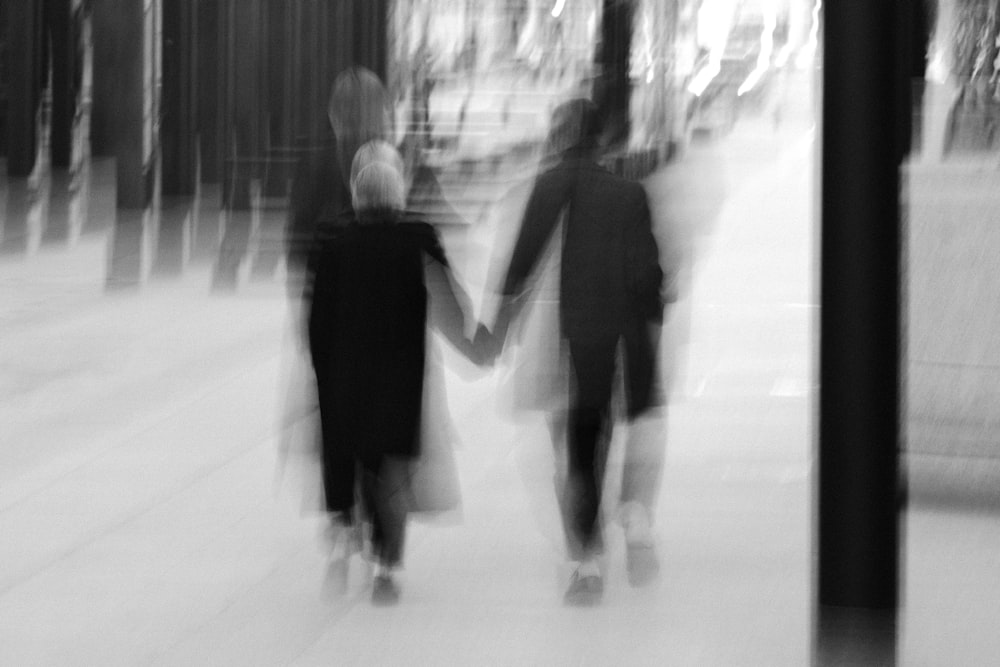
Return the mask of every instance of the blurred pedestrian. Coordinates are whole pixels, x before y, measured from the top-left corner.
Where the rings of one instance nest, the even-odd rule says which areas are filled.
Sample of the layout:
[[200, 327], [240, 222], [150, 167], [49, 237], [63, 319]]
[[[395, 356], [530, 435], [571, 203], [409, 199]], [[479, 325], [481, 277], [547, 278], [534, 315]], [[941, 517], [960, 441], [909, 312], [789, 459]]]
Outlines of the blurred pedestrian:
[[[604, 548], [600, 521], [601, 491], [611, 425], [611, 404], [617, 365], [622, 365], [627, 416], [632, 421], [663, 402], [657, 374], [658, 334], [663, 312], [663, 276], [644, 187], [612, 174], [597, 163], [601, 127], [597, 112], [590, 100], [576, 99], [562, 104], [554, 111], [549, 144], [560, 148], [559, 158], [539, 175], [530, 195], [502, 287], [502, 298], [494, 334], [502, 343], [512, 321], [521, 316], [537, 266], [554, 235], [559, 247], [558, 334], [568, 359], [565, 474], [558, 489], [570, 558], [576, 568], [563, 600], [570, 605], [590, 605], [602, 600], [603, 580], [599, 560]], [[635, 583], [648, 581], [648, 577], [629, 577]]]
[[[352, 66], [340, 73], [333, 83], [327, 107], [327, 114], [332, 134], [329, 142], [310, 151], [299, 163], [293, 183], [286, 232], [286, 261], [291, 292], [294, 296], [309, 280], [304, 274], [307, 261], [317, 230], [317, 221], [322, 217], [325, 221], [350, 220], [352, 212], [351, 195], [348, 182], [353, 159], [359, 147], [370, 141], [381, 140], [396, 145], [392, 105], [389, 93], [378, 76], [364, 67]], [[450, 224], [458, 221], [458, 217], [447, 204], [434, 174], [423, 162], [420, 149], [422, 144], [413, 136], [407, 135], [398, 143], [405, 165], [404, 173], [407, 212], [419, 207], [433, 206], [435, 224]]]
[[[467, 299], [449, 275], [448, 261], [433, 226], [404, 218], [405, 192], [402, 157], [386, 142], [368, 142], [356, 152], [350, 181], [353, 213], [348, 221], [339, 216], [318, 241], [310, 260], [311, 296], [308, 311], [308, 338], [317, 385], [322, 435], [321, 457], [326, 509], [333, 537], [349, 535], [361, 516], [371, 523], [371, 552], [377, 566], [371, 599], [377, 604], [396, 603], [400, 594], [393, 574], [402, 562], [407, 516], [411, 508], [411, 464], [422, 454], [421, 429], [425, 411], [428, 299], [445, 315], [434, 319], [444, 336], [470, 359], [480, 361], [465, 331]], [[356, 512], [356, 493], [362, 502]], [[321, 227], [332, 221], [320, 219]]]

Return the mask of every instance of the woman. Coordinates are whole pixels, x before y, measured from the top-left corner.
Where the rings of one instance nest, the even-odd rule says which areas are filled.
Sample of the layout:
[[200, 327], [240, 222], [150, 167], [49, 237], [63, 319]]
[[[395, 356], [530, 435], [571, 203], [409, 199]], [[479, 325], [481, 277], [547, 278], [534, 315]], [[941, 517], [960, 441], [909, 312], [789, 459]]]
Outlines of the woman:
[[464, 293], [450, 280], [447, 258], [432, 226], [404, 218], [405, 194], [402, 160], [394, 148], [383, 142], [372, 142], [359, 148], [351, 168], [352, 218], [330, 227], [318, 245], [312, 261], [312, 296], [308, 314], [309, 344], [317, 382], [322, 435], [322, 465], [326, 503], [332, 527], [345, 534], [355, 522], [355, 491], [360, 488], [361, 509], [371, 524], [371, 551], [377, 565], [372, 596], [374, 604], [393, 604], [400, 598], [394, 574], [401, 563], [410, 498], [409, 479], [410, 464], [420, 455], [425, 382], [429, 296], [446, 316], [436, 319], [445, 336], [474, 362], [481, 363], [465, 333]]
[[[290, 294], [296, 295], [303, 285], [308, 289], [308, 275], [303, 275], [320, 220], [333, 221], [352, 216], [349, 178], [352, 162], [359, 147], [371, 141], [393, 141], [393, 112], [389, 93], [377, 75], [366, 68], [355, 66], [342, 71], [333, 83], [327, 105], [327, 117], [332, 134], [325, 145], [313, 147], [299, 163], [292, 188], [286, 234], [286, 260]], [[412, 209], [417, 205], [434, 210], [434, 221], [440, 223], [454, 223], [460, 221], [457, 215], [446, 203], [439, 183], [431, 170], [421, 162], [419, 147], [413, 137], [408, 136], [402, 141], [407, 157], [405, 170], [407, 208]]]

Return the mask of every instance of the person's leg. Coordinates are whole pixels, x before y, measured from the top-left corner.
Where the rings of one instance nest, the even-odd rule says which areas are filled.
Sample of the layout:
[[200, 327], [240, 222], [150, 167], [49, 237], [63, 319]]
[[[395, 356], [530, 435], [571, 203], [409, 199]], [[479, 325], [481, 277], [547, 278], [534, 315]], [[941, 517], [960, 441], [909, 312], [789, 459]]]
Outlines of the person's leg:
[[637, 586], [647, 584], [656, 578], [659, 568], [652, 531], [653, 518], [661, 481], [665, 455], [665, 401], [660, 380], [658, 359], [659, 329], [638, 321], [633, 323], [626, 335], [625, 355], [628, 425], [624, 454], [620, 514], [625, 533], [627, 566], [630, 584]]
[[561, 522], [566, 552], [572, 558], [578, 560], [581, 550], [578, 540], [574, 539], [571, 528], [573, 521], [573, 514], [568, 495], [568, 448], [567, 437], [569, 418], [568, 411], [560, 410], [549, 415], [547, 419], [553, 452], [554, 471], [552, 480]]
[[327, 383], [320, 376], [317, 380], [317, 395], [319, 408], [322, 444], [321, 449], [321, 468], [326, 510], [331, 516], [340, 518], [345, 525], [353, 524], [352, 514], [355, 503], [356, 460], [345, 444], [344, 434], [338, 431], [338, 418]]
[[372, 600], [374, 604], [392, 604], [398, 601], [399, 591], [392, 577], [402, 562], [407, 517], [406, 480], [406, 461], [380, 455], [363, 458], [362, 463], [362, 498], [372, 524], [371, 538], [373, 555], [378, 565], [373, 587]]
[[565, 603], [577, 605], [593, 604], [599, 601], [603, 590], [597, 559], [603, 550], [603, 538], [600, 523], [601, 491], [603, 484], [601, 473], [605, 467], [602, 459], [607, 453], [607, 447], [603, 446], [602, 439], [606, 433], [615, 361], [615, 340], [582, 343], [570, 340], [570, 352], [574, 383], [569, 414], [567, 446], [567, 472], [565, 494], [566, 511], [565, 518], [571, 559], [580, 562], [565, 598]]
[[389, 568], [398, 567], [402, 561], [408, 508], [405, 495], [406, 487], [405, 481], [406, 469], [405, 461], [389, 457], [381, 456], [373, 459], [367, 459], [362, 462], [363, 474], [363, 498], [372, 523], [372, 536], [373, 552], [379, 563]]
[[362, 540], [360, 528], [354, 517], [355, 504], [357, 464], [353, 456], [343, 450], [343, 439], [334, 430], [335, 419], [328, 404], [324, 406], [324, 388], [321, 383], [318, 388], [322, 439], [320, 451], [320, 467], [324, 496], [324, 507], [327, 513], [327, 522], [324, 528], [323, 536], [327, 549], [328, 564], [324, 586], [325, 595], [338, 596], [346, 592], [350, 557], [360, 549]]
[[642, 508], [651, 523], [658, 498], [665, 456], [665, 439], [666, 407], [660, 406], [648, 410], [641, 415], [629, 421], [625, 444], [621, 500], [623, 506], [634, 504]]
[[328, 549], [329, 561], [326, 586], [329, 590], [341, 593], [346, 589], [349, 558], [361, 549], [362, 541], [361, 527], [354, 516], [357, 490], [357, 463], [345, 444], [344, 434], [337, 432], [337, 417], [327, 385], [319, 380], [317, 386], [321, 433], [320, 467], [324, 496], [324, 507], [327, 513], [327, 523], [324, 529], [324, 536]]
[[600, 438], [607, 415], [607, 410], [593, 407], [576, 407], [571, 409], [567, 469], [566, 501], [570, 511], [568, 531], [572, 537], [574, 559], [581, 560], [599, 554], [603, 546], [599, 520], [602, 482], [598, 479]]

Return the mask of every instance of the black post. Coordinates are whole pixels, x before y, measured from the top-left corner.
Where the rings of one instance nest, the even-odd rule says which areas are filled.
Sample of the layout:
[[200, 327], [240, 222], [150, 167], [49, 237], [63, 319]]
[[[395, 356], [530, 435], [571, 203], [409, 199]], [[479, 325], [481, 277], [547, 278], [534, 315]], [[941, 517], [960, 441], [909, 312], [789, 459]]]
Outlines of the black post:
[[198, 42], [197, 8], [193, 0], [171, 0], [163, 4], [162, 19], [162, 63], [163, 67], [160, 130], [162, 203], [155, 257], [151, 271], [158, 276], [177, 276], [182, 273], [190, 254], [190, 240], [192, 229], [197, 228], [199, 171], [197, 144], [197, 99], [198, 87], [197, 48]]
[[9, 59], [5, 67], [8, 104], [6, 121], [7, 141], [7, 172], [9, 177], [24, 177], [30, 174], [34, 166], [37, 151], [36, 120], [40, 98], [42, 58], [41, 21], [41, 3], [37, 0], [28, 0], [23, 2], [5, 3], [4, 9], [6, 21], [6, 46], [5, 53]]
[[899, 513], [901, 486], [899, 470], [901, 377], [900, 310], [900, 157], [902, 153], [900, 123], [911, 111], [903, 102], [900, 60], [904, 40], [901, 32], [902, 2], [845, 1], [825, 4], [824, 29], [821, 214], [822, 218], [821, 282], [818, 553], [819, 655], [830, 657], [862, 649], [864, 658], [891, 665], [895, 656], [894, 631], [899, 598]]
[[[51, 158], [53, 167], [64, 168], [69, 166], [71, 157], [73, 121], [76, 99], [74, 80], [76, 32], [72, 22], [71, 0], [43, 0], [43, 30], [42, 37], [43, 61], [51, 66], [52, 111], [51, 116]], [[48, 72], [42, 71], [42, 77], [46, 76]]]
[[212, 279], [212, 289], [230, 291], [237, 289], [240, 269], [248, 250], [252, 231], [254, 190], [262, 160], [264, 109], [262, 98], [262, 82], [266, 81], [262, 69], [261, 35], [266, 33], [266, 26], [262, 26], [262, 0], [224, 0], [223, 39], [224, 48], [219, 51], [225, 65], [224, 82], [223, 126], [225, 133], [221, 143], [225, 148], [222, 170], [222, 201], [225, 224]]
[[43, 241], [51, 243], [66, 243], [71, 237], [72, 225], [70, 203], [73, 194], [70, 190], [72, 180], [69, 169], [72, 156], [74, 121], [77, 93], [75, 74], [76, 67], [78, 30], [74, 24], [70, 0], [44, 0], [42, 40], [44, 69], [42, 73], [43, 79], [50, 77], [51, 111], [49, 118], [49, 155], [51, 163], [48, 213], [44, 225]]
[[[151, 82], [146, 79], [144, 61], [147, 56], [145, 47], [147, 14], [143, 4], [128, 0], [107, 1], [95, 5], [94, 44], [105, 43], [100, 69], [95, 61], [95, 109], [101, 107], [108, 115], [105, 120], [113, 120], [106, 129], [116, 158], [116, 216], [108, 266], [107, 288], [113, 289], [138, 287], [144, 278], [147, 209], [153, 203], [156, 173], [156, 166], [151, 154], [158, 137], [154, 136], [144, 111], [145, 106], [153, 106]], [[158, 48], [158, 44], [151, 44], [149, 51]], [[98, 94], [108, 96], [97, 99]]]
[[116, 118], [117, 103], [119, 88], [116, 73], [120, 37], [116, 37], [116, 31], [119, 27], [119, 20], [116, 14], [116, 5], [109, 2], [94, 2], [91, 12], [93, 43], [93, 71], [91, 121], [90, 134], [92, 156], [111, 157], [115, 156]]
[[634, 12], [633, 0], [603, 0], [600, 39], [597, 52], [598, 76], [594, 86], [594, 98], [605, 124], [606, 139], [613, 144], [627, 141], [630, 131], [630, 109], [631, 86], [629, 75], [631, 43]]

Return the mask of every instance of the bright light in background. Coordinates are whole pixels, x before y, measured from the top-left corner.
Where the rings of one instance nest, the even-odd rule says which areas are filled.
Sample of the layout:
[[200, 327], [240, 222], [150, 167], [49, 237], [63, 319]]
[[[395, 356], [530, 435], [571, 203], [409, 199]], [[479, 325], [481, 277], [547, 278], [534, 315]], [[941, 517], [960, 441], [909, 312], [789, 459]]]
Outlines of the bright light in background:
[[652, 83], [654, 79], [655, 64], [653, 54], [653, 50], [654, 38], [652, 32], [652, 21], [648, 11], [643, 13], [642, 20], [642, 38], [643, 49], [642, 58], [644, 66], [646, 70], [646, 84]]
[[949, 68], [947, 62], [947, 57], [943, 49], [937, 47], [933, 52], [929, 60], [925, 76], [925, 79], [931, 82], [941, 84], [947, 82], [949, 75]]
[[742, 96], [753, 89], [770, 67], [774, 43], [774, 33], [777, 23], [775, 6], [773, 0], [763, 4], [762, 11], [764, 24], [761, 35], [761, 44], [755, 68], [737, 90], [737, 96]]
[[704, 47], [711, 53], [717, 53], [721, 56], [725, 48], [735, 15], [735, 0], [705, 0], [697, 12], [697, 40], [700, 46]]
[[808, 40], [799, 53], [796, 63], [799, 68], [803, 68], [809, 65], [818, 46], [818, 34], [820, 17], [820, 13], [822, 6], [822, 0], [815, 0], [812, 11], [812, 18], [809, 36]]
[[699, 97], [721, 70], [721, 62], [732, 25], [735, 13], [735, 0], [705, 0], [697, 12], [697, 43], [708, 51], [708, 61], [697, 73], [686, 88], [692, 95]]
[[720, 59], [712, 59], [702, 68], [698, 72], [689, 84], [687, 89], [693, 96], [700, 97], [711, 82], [719, 73], [721, 69]]
[[554, 18], [559, 18], [565, 6], [565, 0], [557, 0], [551, 12], [551, 16]]

